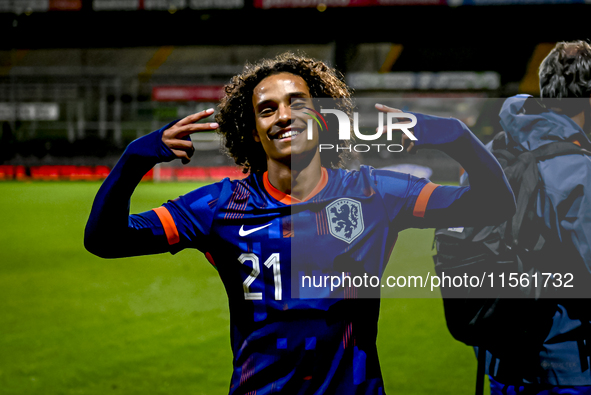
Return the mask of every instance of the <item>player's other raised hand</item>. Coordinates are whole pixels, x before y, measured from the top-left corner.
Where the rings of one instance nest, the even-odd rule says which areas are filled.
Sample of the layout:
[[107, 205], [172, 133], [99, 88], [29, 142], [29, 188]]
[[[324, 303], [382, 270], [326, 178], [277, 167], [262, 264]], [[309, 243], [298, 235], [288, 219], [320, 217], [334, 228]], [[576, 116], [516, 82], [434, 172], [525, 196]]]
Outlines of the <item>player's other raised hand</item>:
[[[408, 153], [415, 154], [417, 150], [413, 141], [403, 132], [401, 140], [401, 144], [406, 150]], [[403, 111], [380, 104], [376, 104], [375, 106], [377, 110], [386, 113], [402, 113]], [[407, 117], [403, 117], [398, 119], [402, 121], [398, 123], [410, 123]], [[387, 129], [385, 124], [382, 128], [382, 133], [386, 133]]]
[[194, 123], [208, 117], [213, 114], [215, 109], [211, 108], [206, 110], [190, 115], [182, 119], [167, 129], [162, 134], [162, 142], [173, 152], [176, 157], [181, 159], [184, 165], [189, 162], [195, 150], [189, 136], [194, 133], [216, 130], [219, 126], [217, 123]]

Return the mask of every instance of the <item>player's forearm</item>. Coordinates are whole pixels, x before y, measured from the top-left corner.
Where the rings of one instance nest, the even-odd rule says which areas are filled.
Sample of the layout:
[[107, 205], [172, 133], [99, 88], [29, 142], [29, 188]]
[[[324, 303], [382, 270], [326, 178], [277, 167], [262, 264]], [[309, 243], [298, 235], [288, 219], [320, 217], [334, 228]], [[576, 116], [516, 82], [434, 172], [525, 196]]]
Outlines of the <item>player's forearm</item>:
[[515, 211], [515, 200], [511, 189], [500, 165], [494, 157], [463, 123], [457, 120], [434, 117], [417, 114], [417, 125], [415, 132], [417, 148], [435, 148], [441, 150], [459, 162], [470, 175], [470, 187], [458, 197], [458, 201], [453, 203], [457, 209], [456, 218], [473, 222], [499, 222], [511, 217]]
[[126, 256], [125, 240], [129, 239], [128, 219], [130, 198], [135, 188], [143, 176], [152, 167], [145, 163], [130, 158], [124, 154], [101, 186], [95, 198], [85, 231], [85, 246], [87, 250], [98, 256], [106, 258]]
[[85, 246], [87, 250], [98, 256], [106, 258], [121, 257], [154, 253], [166, 251], [166, 245], [162, 243], [162, 238], [137, 228], [129, 218], [129, 204], [132, 193], [143, 177], [156, 163], [171, 159], [171, 153], [162, 146], [161, 133], [162, 129], [136, 140], [129, 145], [116, 165], [102, 184], [95, 198], [85, 231]]

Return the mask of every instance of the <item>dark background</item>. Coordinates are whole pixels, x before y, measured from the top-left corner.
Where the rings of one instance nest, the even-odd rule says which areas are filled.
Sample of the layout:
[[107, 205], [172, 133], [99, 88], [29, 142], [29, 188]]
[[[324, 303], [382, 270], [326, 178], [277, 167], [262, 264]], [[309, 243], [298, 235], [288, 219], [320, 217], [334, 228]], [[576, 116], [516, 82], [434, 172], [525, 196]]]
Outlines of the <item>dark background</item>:
[[[153, 99], [152, 88], [164, 85], [223, 85], [248, 61], [286, 51], [306, 51], [310, 56], [323, 58], [345, 74], [360, 72], [496, 72], [500, 78], [500, 87], [491, 90], [449, 91], [358, 90], [357, 94], [366, 96], [461, 95], [489, 98], [507, 97], [519, 93], [538, 94], [535, 76], [540, 59], [540, 45], [552, 45], [557, 42], [589, 38], [588, 22], [591, 4], [516, 4], [492, 5], [415, 5], [356, 7], [269, 9], [254, 8], [253, 0], [245, 0], [241, 9], [186, 9], [121, 11], [93, 11], [93, 0], [80, 0], [78, 10], [37, 12], [28, 10], [0, 13], [0, 103], [54, 102], [59, 104], [59, 120], [34, 121], [15, 118], [1, 120], [0, 164], [18, 165], [75, 164], [112, 166], [126, 145], [132, 140], [188, 112], [213, 106], [216, 102], [158, 102]], [[470, 128], [485, 142], [500, 128], [496, 123], [497, 105], [491, 102]], [[196, 165], [227, 164], [217, 149], [204, 148]], [[403, 49], [392, 64], [383, 69], [389, 47], [393, 43]], [[363, 161], [377, 166], [392, 159], [367, 154]], [[159, 49], [173, 54], [154, 63]]]

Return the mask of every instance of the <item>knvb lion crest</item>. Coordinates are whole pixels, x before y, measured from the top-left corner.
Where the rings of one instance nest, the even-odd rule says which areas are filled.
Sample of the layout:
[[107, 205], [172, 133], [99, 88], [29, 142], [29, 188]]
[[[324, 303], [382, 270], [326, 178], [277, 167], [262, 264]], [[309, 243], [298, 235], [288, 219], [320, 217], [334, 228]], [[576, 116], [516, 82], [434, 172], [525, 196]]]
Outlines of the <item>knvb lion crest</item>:
[[363, 232], [364, 228], [361, 204], [360, 202], [347, 198], [342, 198], [335, 201], [326, 207], [326, 211], [328, 219], [330, 232], [333, 236], [348, 243], [350, 243], [358, 237]]

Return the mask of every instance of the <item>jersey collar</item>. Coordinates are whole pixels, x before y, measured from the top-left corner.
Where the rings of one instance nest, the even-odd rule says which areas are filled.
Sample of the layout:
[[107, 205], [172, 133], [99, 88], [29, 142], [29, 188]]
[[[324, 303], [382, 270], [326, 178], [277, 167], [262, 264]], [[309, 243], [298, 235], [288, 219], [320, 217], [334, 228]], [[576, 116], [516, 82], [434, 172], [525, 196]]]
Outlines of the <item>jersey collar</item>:
[[263, 182], [265, 189], [273, 198], [282, 203], [288, 205], [304, 202], [309, 200], [315, 196], [327, 185], [328, 181], [328, 173], [325, 167], [321, 167], [321, 178], [319, 182], [316, 186], [304, 200], [300, 200], [275, 188], [268, 180], [268, 173], [266, 170], [263, 175]]

